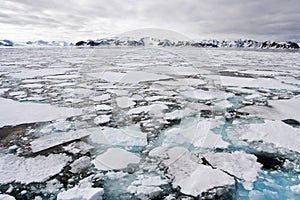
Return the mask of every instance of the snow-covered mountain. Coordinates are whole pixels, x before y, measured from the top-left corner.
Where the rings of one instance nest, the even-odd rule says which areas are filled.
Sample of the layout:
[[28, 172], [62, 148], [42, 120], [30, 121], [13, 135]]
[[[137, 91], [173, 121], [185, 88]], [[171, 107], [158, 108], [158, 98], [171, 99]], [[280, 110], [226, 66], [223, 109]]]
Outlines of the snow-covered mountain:
[[13, 41], [4, 39], [5, 40], [0, 40], [0, 46], [14, 46], [14, 45]]
[[289, 41], [284, 42], [272, 41], [265, 41], [263, 42], [251, 40], [241, 40], [229, 41], [225, 40], [221, 41], [217, 40], [201, 40], [197, 41], [189, 40], [182, 40], [176, 41], [168, 39], [162, 39], [147, 37], [143, 37], [139, 39], [134, 39], [130, 37], [123, 37], [119, 38], [118, 37], [114, 38], [107, 38], [94, 40], [82, 41], [77, 42], [74, 46], [156, 46], [167, 47], [165, 46], [180, 47], [189, 46], [207, 48], [207, 47], [214, 48], [249, 48], [272, 49], [299, 49], [299, 44]]
[[[272, 41], [258, 41], [246, 39], [247, 40], [236, 40], [232, 41], [226, 40], [187, 40], [174, 40], [174, 38], [181, 38], [180, 37], [172, 35], [172, 39], [168, 39], [164, 36], [159, 37], [165, 39], [160, 39], [157, 37], [150, 37], [150, 36], [138, 38], [121, 35], [120, 37], [107, 38], [97, 39], [96, 40], [78, 41], [75, 46], [134, 46], [141, 46], [174, 47], [185, 47], [187, 46], [205, 48], [245, 48], [268, 49], [299, 49], [300, 45], [294, 42], [288, 41], [284, 42]], [[52, 41], [50, 42], [42, 40], [33, 41], [29, 41], [21, 43], [15, 43], [10, 40], [5, 39], [0, 41], [0, 46], [73, 46], [74, 44], [69, 42], [61, 41]]]
[[0, 40], [0, 46], [73, 46], [73, 43], [71, 43], [64, 41], [51, 41], [51, 42], [43, 40], [32, 41], [22, 42], [16, 42], [16, 43], [10, 40], [4, 39], [5, 40]]

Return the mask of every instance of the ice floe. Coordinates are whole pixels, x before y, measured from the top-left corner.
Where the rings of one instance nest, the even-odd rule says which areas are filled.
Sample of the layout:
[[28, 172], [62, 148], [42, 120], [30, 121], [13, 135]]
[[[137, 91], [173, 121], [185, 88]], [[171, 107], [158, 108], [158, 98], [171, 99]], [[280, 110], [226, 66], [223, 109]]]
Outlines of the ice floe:
[[30, 143], [33, 154], [34, 153], [49, 149], [50, 148], [69, 142], [80, 139], [89, 135], [96, 132], [96, 133], [100, 132], [99, 128], [90, 128], [88, 129], [84, 129], [75, 131], [63, 132], [58, 132], [43, 136], [40, 137], [34, 140]]
[[187, 119], [183, 120], [179, 126], [175, 128], [171, 128], [167, 130], [163, 133], [164, 135], [163, 145], [171, 146], [175, 144], [180, 144], [191, 145], [196, 148], [203, 149], [226, 148], [228, 147], [229, 143], [225, 142], [222, 138], [222, 136], [215, 133], [210, 130], [214, 128], [220, 123], [218, 122], [202, 120], [191, 120]]
[[209, 190], [218, 187], [226, 187], [231, 186], [235, 184], [235, 179], [222, 171], [218, 169], [214, 169], [210, 166], [203, 165], [200, 161], [193, 159], [192, 154], [184, 148], [180, 147], [175, 147], [166, 151], [169, 159], [163, 160], [164, 164], [168, 167], [168, 173], [174, 177], [172, 184], [174, 188], [180, 187], [180, 190], [182, 193], [196, 197]]
[[0, 127], [7, 126], [13, 126], [21, 124], [48, 121], [57, 120], [55, 119], [65, 118], [81, 114], [81, 109], [72, 108], [68, 108], [53, 106], [48, 104], [34, 103], [27, 103], [19, 102], [4, 98], [0, 98]]
[[129, 164], [133, 164], [137, 165], [140, 161], [140, 157], [139, 157], [133, 153], [127, 151], [122, 149], [116, 148], [109, 148], [107, 151], [102, 154], [98, 155], [92, 162], [98, 170], [119, 170], [127, 168]]
[[102, 196], [104, 193], [104, 192], [103, 188], [83, 188], [75, 187], [63, 192], [62, 192], [57, 195], [57, 200], [102, 200]]
[[236, 125], [233, 129], [228, 130], [229, 134], [234, 135], [238, 135], [239, 139], [249, 142], [249, 143], [254, 142], [258, 142], [265, 146], [268, 145], [274, 145], [275, 149], [282, 148], [296, 152], [300, 152], [300, 148], [299, 144], [300, 140], [299, 136], [300, 134], [300, 130], [292, 127], [280, 121], [275, 121], [265, 120], [265, 123], [247, 124], [240, 124]]
[[35, 182], [43, 182], [52, 176], [58, 174], [66, 165], [71, 159], [70, 157], [64, 154], [52, 154], [48, 156], [37, 156], [33, 158], [28, 158], [20, 157], [10, 154], [5, 155], [1, 155], [0, 164], [1, 168], [0, 169], [0, 184], [6, 184], [12, 182], [18, 182], [27, 184]]
[[261, 166], [256, 160], [258, 159], [253, 155], [243, 152], [235, 151], [237, 152], [229, 153], [214, 153], [212, 152], [201, 155], [214, 167], [220, 169], [238, 178], [243, 184], [244, 188], [248, 190], [252, 190], [253, 188], [253, 184], [256, 180], [258, 175], [258, 171], [260, 170]]
[[133, 126], [124, 127], [119, 129], [115, 128], [111, 128], [105, 127], [102, 131], [96, 132], [92, 134], [89, 136], [90, 140], [94, 143], [101, 144], [121, 146], [127, 147], [134, 146], [146, 146], [147, 144], [147, 134], [142, 132], [138, 126], [132, 125]]
[[122, 108], [126, 108], [134, 106], [136, 103], [129, 97], [119, 97], [117, 98], [116, 99], [116, 100], [118, 107]]
[[271, 78], [256, 78], [258, 79], [252, 78], [236, 77], [224, 76], [220, 76], [220, 80], [222, 85], [227, 86], [232, 86], [246, 88], [264, 88], [282, 90], [299, 90], [299, 88], [298, 87], [282, 83], [281, 81]]

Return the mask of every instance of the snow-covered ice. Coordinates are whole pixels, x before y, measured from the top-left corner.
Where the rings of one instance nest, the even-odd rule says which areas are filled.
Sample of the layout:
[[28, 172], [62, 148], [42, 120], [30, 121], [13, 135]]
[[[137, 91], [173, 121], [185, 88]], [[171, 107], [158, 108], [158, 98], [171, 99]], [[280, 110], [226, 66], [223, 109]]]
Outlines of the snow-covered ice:
[[249, 143], [254, 142], [260, 142], [263, 146], [269, 145], [273, 145], [277, 149], [283, 148], [291, 151], [300, 152], [300, 148], [299, 144], [300, 140], [299, 135], [300, 135], [300, 131], [298, 128], [294, 128], [288, 125], [281, 121], [275, 121], [265, 120], [265, 123], [249, 124], [245, 124], [235, 125], [237, 126], [228, 132], [234, 135], [239, 134], [239, 139], [249, 142]]
[[214, 167], [222, 170], [228, 173], [233, 175], [238, 178], [242, 180], [243, 185], [245, 189], [250, 190], [254, 189], [253, 188], [253, 183], [255, 182], [258, 175], [258, 171], [260, 170], [261, 166], [261, 164], [260, 164], [256, 161], [257, 159], [254, 155], [248, 154], [244, 152], [240, 152], [236, 151], [238, 152], [228, 153], [212, 153], [212, 152], [204, 154], [203, 157]]
[[146, 146], [147, 144], [147, 134], [143, 133], [139, 128], [139, 127], [133, 125], [131, 126], [125, 127], [120, 129], [114, 128], [109, 128], [105, 127], [104, 129], [94, 133], [89, 136], [90, 139], [93, 143], [111, 145], [122, 146], [126, 147], [126, 146], [130, 147], [131, 146]]
[[136, 155], [135, 154], [122, 149], [116, 148], [111, 148], [104, 152], [104, 153], [97, 156], [92, 162], [98, 170], [118, 170], [127, 168], [129, 164], [136, 164], [136, 165], [140, 162], [140, 158]]
[[101, 131], [97, 128], [90, 128], [88, 129], [84, 129], [75, 131], [63, 132], [58, 132], [53, 134], [42, 136], [34, 140], [30, 143], [33, 154], [34, 153], [41, 151], [46, 150], [52, 147], [53, 147], [69, 142], [80, 139], [89, 135], [96, 132], [97, 133]]
[[75, 187], [73, 188], [68, 190], [60, 193], [57, 196], [57, 200], [102, 200], [102, 196], [104, 192], [103, 188], [81, 188]]
[[[205, 198], [218, 199], [300, 199], [299, 188], [299, 121], [300, 57], [298, 51], [266, 50], [203, 49], [186, 47], [182, 48], [103, 47], [96, 48], [79, 48], [75, 47], [49, 48], [0, 48], [1, 59], [0, 88], [0, 198], [7, 194], [17, 199], [57, 199], [177, 199]], [[165, 40], [157, 41], [150, 38], [143, 38], [144, 42], [166, 45], [172, 42]]]
[[4, 98], [0, 98], [0, 127], [7, 126], [13, 126], [21, 124], [50, 121], [63, 118], [74, 116], [81, 114], [81, 109], [72, 108], [68, 108], [53, 106], [47, 104], [35, 103], [27, 103], [19, 102]]
[[35, 182], [44, 182], [49, 178], [59, 173], [66, 165], [71, 159], [70, 157], [64, 154], [52, 154], [48, 156], [39, 156], [32, 158], [25, 158], [10, 154], [5, 155], [1, 155], [0, 164], [1, 168], [0, 169], [0, 183], [5, 184], [13, 182], [18, 182], [22, 183], [27, 184]]

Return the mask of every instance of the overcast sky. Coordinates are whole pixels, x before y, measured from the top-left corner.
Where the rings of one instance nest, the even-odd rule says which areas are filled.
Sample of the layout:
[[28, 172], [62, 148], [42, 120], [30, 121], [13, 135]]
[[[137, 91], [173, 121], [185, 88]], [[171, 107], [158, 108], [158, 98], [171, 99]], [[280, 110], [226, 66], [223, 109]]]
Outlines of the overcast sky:
[[300, 0], [0, 0], [0, 39], [9, 39], [17, 41], [22, 41], [42, 39], [49, 40], [64, 40], [73, 42], [79, 40], [94, 39], [109, 36], [113, 36], [120, 33], [141, 28], [158, 28], [172, 30], [183, 34], [193, 39], [232, 39], [247, 38], [259, 40], [287, 40], [300, 41]]

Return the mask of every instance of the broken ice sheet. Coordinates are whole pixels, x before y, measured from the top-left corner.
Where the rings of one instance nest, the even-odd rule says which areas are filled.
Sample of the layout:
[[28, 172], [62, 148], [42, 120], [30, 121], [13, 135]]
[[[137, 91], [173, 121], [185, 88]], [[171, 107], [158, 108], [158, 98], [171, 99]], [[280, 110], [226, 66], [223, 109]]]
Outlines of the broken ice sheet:
[[212, 132], [212, 129], [223, 123], [220, 121], [215, 121], [191, 119], [186, 119], [181, 121], [181, 123], [175, 127], [168, 129], [162, 133], [163, 140], [162, 145], [165, 146], [172, 146], [176, 144], [179, 145], [185, 145], [190, 148], [203, 149], [201, 150], [209, 149], [222, 148], [226, 148], [230, 145], [222, 139], [222, 136]]
[[260, 164], [256, 161], [257, 159], [254, 155], [248, 154], [244, 152], [240, 152], [236, 151], [237, 152], [229, 153], [215, 153], [211, 152], [201, 155], [202, 156], [214, 167], [222, 170], [238, 178], [239, 179], [237, 180], [242, 182], [245, 189], [250, 190], [254, 189], [253, 188], [253, 183], [255, 182], [258, 175], [258, 171], [260, 170], [261, 166], [261, 164]]
[[81, 113], [81, 109], [72, 108], [68, 108], [53, 106], [48, 104], [34, 103], [22, 103], [17, 101], [9, 100], [11, 99], [0, 98], [0, 127], [7, 126], [13, 126], [21, 124], [30, 123], [50, 121], [57, 119], [70, 117], [82, 114]]
[[[259, 151], [264, 150], [268, 150], [267, 146], [272, 147], [274, 152], [278, 151], [280, 152], [284, 149], [289, 151], [300, 152], [300, 145], [299, 147], [300, 139], [300, 129], [291, 127], [283, 122], [279, 121], [275, 121], [265, 120], [265, 123], [238, 124], [227, 130], [229, 137], [238, 137], [238, 141], [239, 140], [247, 141], [250, 146], [252, 142], [257, 142], [261, 144], [256, 147]], [[251, 145], [254, 147], [257, 145]]]
[[12, 182], [18, 182], [28, 184], [34, 182], [38, 183], [39, 182], [43, 182], [54, 175], [58, 174], [67, 164], [71, 159], [70, 157], [64, 154], [51, 154], [48, 156], [37, 156], [33, 158], [25, 158], [10, 154], [5, 155], [0, 155], [0, 184], [6, 184]]
[[33, 153], [35, 153], [46, 150], [53, 147], [60, 145], [76, 140], [80, 139], [89, 135], [96, 132], [97, 133], [101, 132], [100, 131], [99, 128], [90, 128], [88, 129], [83, 129], [74, 131], [62, 132], [53, 133], [48, 135], [42, 136], [34, 140], [30, 143], [31, 147]]
[[92, 162], [98, 170], [105, 170], [103, 171], [112, 170], [119, 170], [127, 168], [129, 164], [133, 164], [138, 165], [140, 161], [140, 157], [135, 154], [122, 149], [116, 148], [109, 148], [107, 151], [97, 156]]
[[175, 147], [168, 149], [162, 148], [156, 149], [155, 153], [148, 153], [153, 157], [159, 157], [163, 154], [163, 162], [167, 168], [167, 173], [174, 177], [172, 184], [174, 188], [180, 187], [180, 191], [185, 194], [194, 196], [195, 197], [210, 189], [217, 187], [222, 187], [224, 188], [229, 187], [235, 184], [235, 179], [224, 172], [218, 169], [214, 169], [210, 166], [203, 165], [200, 160], [197, 161], [190, 152], [186, 149], [182, 147]]
[[259, 106], [253, 105], [244, 107], [240, 109], [239, 110], [239, 111], [248, 113], [253, 115], [257, 117], [263, 118], [271, 120], [278, 120], [291, 119], [295, 120], [300, 121], [300, 97], [299, 95], [287, 100], [268, 100], [268, 106]]
[[142, 147], [147, 145], [147, 134], [142, 132], [138, 126], [133, 125], [128, 127], [118, 128], [120, 129], [114, 128], [104, 127], [104, 129], [99, 131], [100, 132], [95, 132], [89, 136], [89, 138], [92, 143], [108, 145], [121, 146], [125, 148], [128, 148], [136, 146], [137, 147]]

